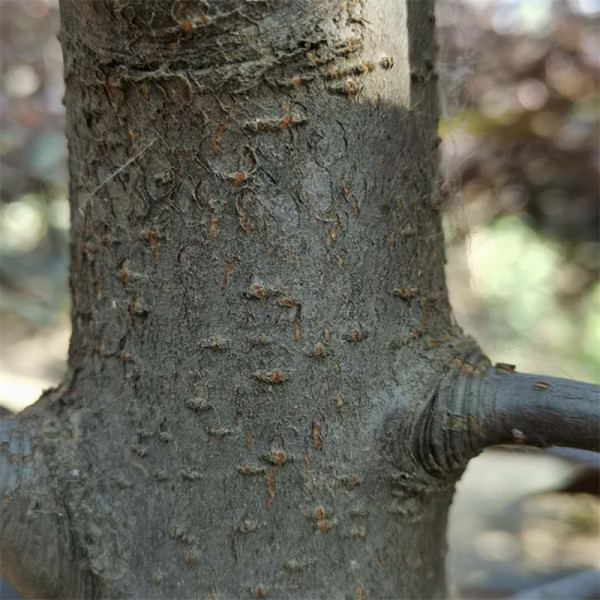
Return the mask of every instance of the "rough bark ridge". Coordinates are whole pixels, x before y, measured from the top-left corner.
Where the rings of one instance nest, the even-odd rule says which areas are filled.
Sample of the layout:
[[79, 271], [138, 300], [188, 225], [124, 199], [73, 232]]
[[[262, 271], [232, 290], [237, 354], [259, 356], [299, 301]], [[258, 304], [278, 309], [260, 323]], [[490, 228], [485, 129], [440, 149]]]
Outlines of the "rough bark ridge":
[[12, 549], [5, 571], [20, 590], [37, 597], [243, 598], [431, 598], [444, 596], [445, 523], [454, 483], [464, 464], [442, 471], [429, 469], [433, 446], [420, 442], [443, 373], [476, 350], [454, 327], [445, 289], [443, 243], [436, 203], [437, 144], [432, 2], [390, 0], [254, 0], [186, 1], [62, 0], [62, 10], [71, 183], [73, 329], [68, 380], [16, 420], [2, 423], [3, 540]]

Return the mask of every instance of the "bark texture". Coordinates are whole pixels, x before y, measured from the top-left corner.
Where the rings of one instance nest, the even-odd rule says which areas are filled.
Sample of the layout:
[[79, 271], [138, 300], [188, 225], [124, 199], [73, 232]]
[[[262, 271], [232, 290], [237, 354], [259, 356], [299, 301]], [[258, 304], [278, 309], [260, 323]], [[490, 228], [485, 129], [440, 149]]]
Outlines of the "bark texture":
[[477, 349], [454, 325], [445, 290], [443, 241], [436, 204], [437, 123], [432, 2], [391, 0], [252, 0], [186, 1], [63, 0], [61, 4], [71, 181], [73, 330], [67, 381], [14, 421], [3, 422], [3, 540], [15, 551], [6, 571], [15, 586], [36, 597], [241, 598], [434, 598], [443, 596], [446, 518], [460, 464], [447, 472], [428, 469], [431, 447], [417, 443], [423, 415], [435, 404], [440, 376]]
[[[454, 337], [444, 284], [442, 236], [433, 193], [437, 150], [432, 3], [290, 1], [140, 2], [69, 0], [61, 3], [71, 181], [73, 329], [69, 382], [29, 412], [36, 443], [47, 443], [39, 428], [54, 418], [59, 455], [49, 469], [61, 513], [68, 514], [69, 554], [82, 558], [81, 582], [55, 581], [62, 594], [151, 597], [430, 597], [443, 595], [444, 523], [453, 485], [415, 487], [378, 451], [378, 435], [388, 414], [426, 401]], [[25, 501], [34, 491], [23, 486], [14, 495]]]

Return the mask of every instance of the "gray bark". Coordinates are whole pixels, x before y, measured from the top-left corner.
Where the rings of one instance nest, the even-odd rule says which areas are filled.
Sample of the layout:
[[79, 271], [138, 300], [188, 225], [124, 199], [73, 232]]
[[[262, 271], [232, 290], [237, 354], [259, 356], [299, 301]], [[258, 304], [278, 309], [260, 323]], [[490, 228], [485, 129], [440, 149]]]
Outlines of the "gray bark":
[[251, 0], [126, 2], [119, 0], [63, 0], [61, 7], [70, 154], [72, 334], [68, 379], [15, 420], [4, 421], [2, 541], [12, 554], [2, 567], [15, 587], [34, 597], [243, 598], [434, 598], [444, 596], [445, 524], [459, 468], [430, 472], [430, 446], [418, 434], [448, 368], [477, 350], [453, 324], [444, 281], [444, 255], [436, 192], [437, 135], [432, 2], [390, 0]]

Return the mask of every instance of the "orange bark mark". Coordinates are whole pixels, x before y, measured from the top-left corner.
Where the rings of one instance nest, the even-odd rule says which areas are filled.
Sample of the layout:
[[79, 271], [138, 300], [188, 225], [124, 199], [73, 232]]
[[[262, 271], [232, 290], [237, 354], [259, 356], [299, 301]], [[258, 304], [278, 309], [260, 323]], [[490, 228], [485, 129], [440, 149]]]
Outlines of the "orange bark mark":
[[324, 340], [327, 344], [330, 340], [330, 333], [329, 329], [325, 326], [323, 328], [323, 334]]
[[88, 236], [89, 232], [90, 224], [90, 211], [86, 210], [84, 217], [83, 236], [84, 238]]
[[322, 507], [318, 507], [316, 510], [316, 519], [317, 523], [316, 524], [317, 528], [321, 533], [325, 533], [331, 529], [335, 526], [335, 521], [328, 521], [325, 517], [325, 513]]
[[305, 502], [310, 502], [312, 498], [311, 487], [310, 474], [312, 467], [312, 463], [308, 451], [303, 452], [304, 462], [304, 466], [302, 472], [302, 486], [303, 498]]
[[112, 77], [109, 77], [108, 79], [106, 88], [111, 104], [121, 104], [123, 100], [123, 93], [121, 89], [121, 85], [119, 81]]
[[323, 346], [320, 344], [316, 344], [310, 354], [308, 355], [312, 358], [323, 358], [325, 355], [325, 350]]
[[362, 339], [362, 335], [360, 331], [355, 328], [353, 328], [350, 335], [350, 339], [351, 343], [355, 344], [359, 343]]
[[[218, 337], [212, 337], [208, 339], [208, 347], [209, 347], [215, 351], [213, 352], [220, 353], [224, 348], [224, 346]], [[227, 344], [225, 344], [226, 348]]]
[[185, 19], [184, 21], [180, 22], [180, 29], [185, 32], [188, 33], [193, 31], [194, 27], [194, 26], [190, 19]]
[[275, 475], [275, 471], [276, 473], [275, 467], [271, 467], [269, 472], [268, 485], [268, 489], [269, 497], [268, 495], [267, 505], [269, 510], [273, 510], [275, 505], [276, 492]]
[[305, 469], [308, 471], [310, 471], [312, 467], [312, 462], [311, 464], [310, 456], [308, 452], [304, 452], [303, 455], [305, 462]]
[[347, 98], [350, 100], [354, 98], [356, 94], [356, 86], [354, 82], [349, 80], [346, 84], [347, 92]]
[[285, 298], [284, 298], [279, 301], [280, 305], [284, 307], [292, 308], [297, 306], [297, 303], [289, 299]]
[[360, 586], [357, 590], [356, 596], [358, 599], [362, 599], [364, 596], [364, 592], [362, 588]]
[[420, 295], [420, 291], [415, 288], [410, 288], [396, 287], [394, 290], [394, 294], [398, 296], [403, 298], [407, 298], [416, 297]]
[[96, 269], [94, 272], [94, 289], [96, 293], [98, 299], [100, 299], [102, 295], [101, 290], [101, 284], [100, 275], [99, 273]]
[[253, 437], [250, 433], [246, 433], [245, 436], [245, 446], [247, 451], [251, 451], [253, 447]]
[[311, 437], [313, 444], [316, 449], [321, 449], [322, 445], [320, 437], [320, 426], [315, 422], [312, 423], [311, 433]]
[[196, 565], [196, 560], [194, 548], [193, 547], [188, 550], [187, 560], [187, 564], [189, 568], [191, 568]]
[[246, 176], [245, 173], [239, 172], [233, 177], [232, 181], [232, 185], [237, 186], [238, 186], [244, 181]]
[[230, 277], [233, 273], [234, 269], [234, 267], [231, 263], [227, 263], [221, 289], [224, 291], [226, 290], [228, 282]]
[[295, 341], [300, 341], [301, 339], [301, 306], [298, 304], [294, 321], [295, 329]]
[[278, 466], [282, 466], [285, 462], [285, 456], [283, 452], [272, 452], [270, 455], [271, 462]]
[[[140, 86], [140, 91], [144, 99], [148, 100], [150, 95], [150, 85], [147, 81], [143, 81], [141, 85]], [[175, 43], [174, 45], [176, 50], [178, 45]]]
[[264, 598], [264, 592], [262, 588], [262, 587], [259, 586], [257, 590], [257, 598], [260, 599]]
[[219, 227], [219, 221], [218, 217], [214, 214], [211, 214], [211, 221], [208, 240], [213, 241], [216, 237], [218, 235]]
[[332, 244], [335, 244], [337, 240], [337, 231], [339, 224], [339, 220], [336, 218], [335, 222], [333, 224], [330, 229], [330, 240]]
[[358, 203], [355, 197], [352, 195], [350, 187], [345, 183], [343, 183], [342, 188], [342, 192], [345, 198], [352, 203], [352, 207], [356, 218], [360, 218], [360, 211]]
[[211, 139], [210, 144], [213, 154], [218, 155], [221, 150], [221, 146], [220, 146], [222, 139], [224, 135], [227, 130], [226, 124], [220, 124], [215, 132], [215, 136]]
[[152, 249], [152, 253], [154, 264], [157, 264], [158, 260], [158, 246], [157, 233], [155, 229], [151, 229], [147, 235], [147, 241]]
[[256, 284], [252, 286], [253, 291], [255, 295], [258, 299], [263, 300], [265, 299], [265, 291], [263, 287], [257, 284]]
[[288, 114], [283, 117], [283, 118], [280, 125], [281, 130], [284, 130], [288, 128], [292, 122], [292, 114]]
[[257, 380], [261, 382], [273, 385], [283, 384], [286, 380], [286, 379], [283, 373], [277, 370], [273, 371], [257, 371], [253, 373], [253, 377]]

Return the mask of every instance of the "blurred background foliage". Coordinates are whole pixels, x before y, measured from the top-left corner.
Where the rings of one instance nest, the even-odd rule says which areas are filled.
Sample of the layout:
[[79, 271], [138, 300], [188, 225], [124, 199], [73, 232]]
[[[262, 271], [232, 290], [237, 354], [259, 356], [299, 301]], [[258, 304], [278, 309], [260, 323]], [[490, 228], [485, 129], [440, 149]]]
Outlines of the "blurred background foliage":
[[[600, 382], [599, 107], [600, 51], [600, 0], [437, 0], [440, 80], [444, 218], [448, 258], [448, 285], [457, 320], [480, 344], [493, 361], [513, 363], [523, 370]], [[0, 0], [0, 330], [0, 404], [16, 411], [35, 400], [42, 389], [56, 384], [64, 373], [69, 333], [67, 172], [61, 48], [56, 36], [59, 29], [58, 0]], [[573, 467], [539, 455], [490, 455], [474, 460], [460, 486], [450, 527], [451, 553], [450, 569], [463, 597], [496, 597], [563, 571], [600, 566], [600, 552], [596, 539], [600, 518], [597, 499], [585, 494], [579, 505], [564, 496], [545, 505], [545, 491], [564, 487], [574, 474]]]
[[63, 104], [62, 53], [58, 39], [59, 17], [57, 0], [0, 0], [0, 325], [2, 336], [0, 348], [0, 404], [16, 411], [36, 399], [42, 389], [56, 384], [63, 374], [69, 331], [67, 278], [69, 213], [67, 197], [66, 141], [64, 134], [65, 117]]
[[599, 156], [600, 0], [443, 0], [438, 4], [439, 66], [443, 118], [440, 125], [445, 180], [446, 216], [449, 285], [458, 320], [481, 344], [493, 359], [516, 363], [520, 369], [599, 382], [600, 374], [600, 249]]

